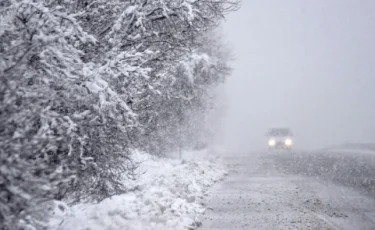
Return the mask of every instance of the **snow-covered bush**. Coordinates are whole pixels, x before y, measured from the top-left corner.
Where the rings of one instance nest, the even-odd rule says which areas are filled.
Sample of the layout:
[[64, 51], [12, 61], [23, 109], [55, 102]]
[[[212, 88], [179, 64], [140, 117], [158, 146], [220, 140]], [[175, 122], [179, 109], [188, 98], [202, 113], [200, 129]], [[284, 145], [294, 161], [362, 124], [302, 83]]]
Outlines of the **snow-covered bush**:
[[[218, 181], [222, 179], [227, 172], [224, 167], [220, 158], [200, 158], [206, 153], [202, 152], [184, 152], [184, 156], [195, 156], [183, 161], [172, 159], [163, 159], [141, 152], [135, 151], [132, 157], [139, 162], [143, 162], [141, 166], [136, 170], [138, 173], [137, 180], [129, 184], [136, 188], [131, 192], [110, 197], [97, 204], [78, 204], [62, 210], [57, 207], [62, 203], [56, 203], [53, 215], [49, 224], [49, 229], [54, 230], [67, 230], [74, 229], [79, 230], [88, 229], [93, 230], [110, 229], [133, 230], [164, 230], [171, 229], [175, 230], [186, 229], [194, 229], [199, 226], [205, 207], [201, 204], [202, 198], [206, 195], [208, 188]], [[201, 156], [197, 158], [197, 154]]]
[[2, 187], [0, 197], [0, 225], [15, 226], [18, 219], [28, 219], [28, 207], [32, 207], [43, 201], [58, 197], [75, 174], [76, 169], [82, 165], [81, 161], [86, 159], [79, 146], [82, 146], [82, 141], [76, 132], [77, 126], [72, 119], [73, 114], [80, 111], [89, 101], [85, 100], [88, 96], [79, 84], [81, 76], [77, 70], [83, 67], [80, 57], [80, 51], [74, 47], [73, 43], [95, 42], [93, 38], [81, 30], [73, 18], [61, 8], [48, 8], [42, 3], [35, 1], [14, 1], [8, 7], [16, 10], [14, 15], [12, 29], [6, 28], [0, 37], [1, 66], [0, 73], [1, 78], [0, 91], [1, 130], [0, 139], [1, 152], [0, 185]]
[[[186, 141], [200, 130], [197, 115], [210, 109], [210, 90], [228, 75], [228, 60], [217, 52], [216, 43], [206, 34], [216, 27], [223, 15], [237, 6], [237, 2], [230, 0], [195, 1], [189, 0], [62, 0], [0, 0], [0, 164], [0, 229], [15, 229], [25, 225], [41, 228], [41, 223], [29, 216], [36, 211], [31, 209], [51, 199], [61, 200], [68, 196], [75, 201], [86, 199], [101, 200], [109, 196], [128, 191], [128, 186], [122, 182], [124, 177], [132, 178], [135, 166], [129, 155], [129, 149], [136, 147], [156, 153], [180, 147], [189, 147], [193, 141]], [[176, 134], [181, 134], [175, 142]]]

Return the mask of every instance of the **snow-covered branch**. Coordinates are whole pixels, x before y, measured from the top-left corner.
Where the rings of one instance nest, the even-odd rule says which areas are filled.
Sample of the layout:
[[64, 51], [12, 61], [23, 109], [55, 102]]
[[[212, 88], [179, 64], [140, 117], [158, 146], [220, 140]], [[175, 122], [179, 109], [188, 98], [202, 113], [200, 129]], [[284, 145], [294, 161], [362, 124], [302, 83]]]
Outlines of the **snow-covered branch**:
[[21, 225], [42, 228], [43, 215], [36, 217], [34, 208], [51, 199], [60, 200], [68, 198], [74, 202], [84, 199], [100, 200], [128, 189], [121, 181], [136, 165], [129, 156], [131, 149], [138, 148], [157, 154], [178, 148], [192, 148], [194, 133], [202, 132], [199, 114], [204, 114], [211, 109], [210, 91], [229, 75], [228, 60], [220, 52], [218, 39], [210, 39], [213, 30], [228, 11], [234, 10], [239, 2], [232, 0], [214, 0], [210, 1], [190, 0], [134, 0], [130, 1], [108, 0], [5, 0], [1, 3], [0, 22], [0, 127], [0, 228], [18, 229]]

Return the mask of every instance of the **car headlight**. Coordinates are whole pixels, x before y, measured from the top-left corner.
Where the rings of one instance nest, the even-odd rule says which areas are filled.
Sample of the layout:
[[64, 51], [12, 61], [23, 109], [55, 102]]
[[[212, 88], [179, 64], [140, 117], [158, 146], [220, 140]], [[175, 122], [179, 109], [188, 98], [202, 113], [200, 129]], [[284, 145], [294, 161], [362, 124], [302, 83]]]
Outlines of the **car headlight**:
[[271, 146], [275, 146], [276, 142], [274, 139], [270, 139], [272, 140], [269, 140], [268, 145]]
[[292, 140], [290, 139], [286, 139], [285, 142], [286, 147], [287, 146], [291, 146], [292, 144]]

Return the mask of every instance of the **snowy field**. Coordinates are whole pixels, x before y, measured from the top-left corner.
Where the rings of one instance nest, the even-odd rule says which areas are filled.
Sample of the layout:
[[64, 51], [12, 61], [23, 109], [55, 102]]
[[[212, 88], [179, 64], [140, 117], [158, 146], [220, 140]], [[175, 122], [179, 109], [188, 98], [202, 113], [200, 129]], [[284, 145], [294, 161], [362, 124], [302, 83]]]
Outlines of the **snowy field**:
[[339, 146], [335, 146], [323, 149], [324, 150], [318, 151], [321, 152], [332, 153], [336, 153], [356, 155], [375, 155], [375, 143], [350, 143], [348, 144], [344, 144]]
[[[138, 179], [132, 185], [136, 191], [125, 194], [115, 196], [108, 198], [97, 204], [78, 204], [71, 207], [67, 207], [63, 204], [56, 203], [56, 207], [53, 212], [53, 216], [49, 224], [49, 229], [68, 230], [115, 230], [119, 229], [124, 230], [190, 229], [194, 229], [200, 225], [200, 219], [205, 210], [201, 201], [207, 194], [208, 188], [217, 182], [223, 179], [227, 172], [221, 159], [218, 157], [210, 155], [208, 151], [200, 151], [196, 152], [182, 152], [183, 160], [158, 158], [142, 152], [134, 152], [133, 157], [135, 161], [142, 162], [140, 167], [137, 169]], [[59, 205], [65, 207], [63, 210], [58, 208]]]

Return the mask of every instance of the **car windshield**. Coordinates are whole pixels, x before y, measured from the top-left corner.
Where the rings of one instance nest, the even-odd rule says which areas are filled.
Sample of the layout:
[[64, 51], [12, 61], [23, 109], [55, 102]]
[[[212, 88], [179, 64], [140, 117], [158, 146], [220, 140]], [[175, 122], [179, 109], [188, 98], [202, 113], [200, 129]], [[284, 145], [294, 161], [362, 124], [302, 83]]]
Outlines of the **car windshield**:
[[270, 129], [267, 135], [270, 136], [278, 137], [282, 136], [280, 137], [286, 136], [290, 136], [292, 135], [290, 130], [285, 128], [280, 128], [276, 129]]

